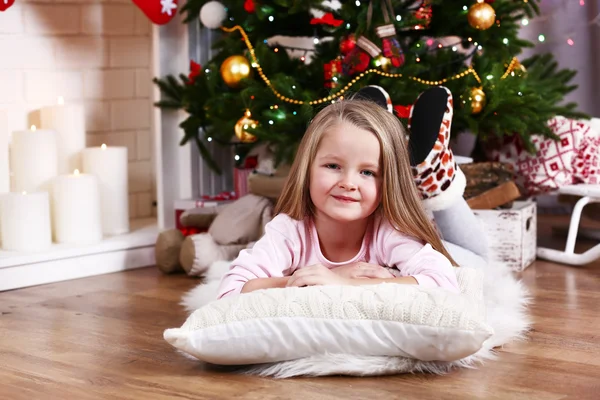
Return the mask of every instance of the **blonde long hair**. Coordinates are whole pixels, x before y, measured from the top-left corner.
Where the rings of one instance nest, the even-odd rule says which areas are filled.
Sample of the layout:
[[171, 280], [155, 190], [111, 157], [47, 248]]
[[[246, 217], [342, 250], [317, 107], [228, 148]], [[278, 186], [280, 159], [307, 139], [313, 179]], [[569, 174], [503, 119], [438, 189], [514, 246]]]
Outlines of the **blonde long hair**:
[[320, 142], [325, 134], [335, 126], [344, 123], [351, 124], [360, 129], [371, 132], [377, 136], [381, 149], [382, 183], [382, 197], [378, 211], [399, 231], [405, 234], [422, 240], [447, 257], [455, 266], [456, 264], [443, 245], [440, 236], [425, 211], [414, 181], [411, 171], [406, 141], [406, 132], [400, 121], [396, 117], [373, 102], [360, 100], [344, 100], [330, 105], [319, 112], [311, 122], [300, 144], [298, 151], [275, 208], [275, 214], [284, 213], [297, 220], [301, 220], [308, 216], [314, 216], [314, 206], [310, 197], [309, 188], [311, 166], [315, 158]]

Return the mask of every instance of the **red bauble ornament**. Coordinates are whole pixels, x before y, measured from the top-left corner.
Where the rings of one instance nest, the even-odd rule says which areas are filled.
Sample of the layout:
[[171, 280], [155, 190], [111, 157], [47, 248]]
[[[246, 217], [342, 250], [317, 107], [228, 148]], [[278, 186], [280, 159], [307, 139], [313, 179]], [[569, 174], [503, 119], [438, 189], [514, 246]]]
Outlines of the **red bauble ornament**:
[[347, 54], [354, 49], [356, 45], [356, 41], [355, 36], [351, 34], [340, 42], [340, 51], [343, 55]]
[[2, 12], [6, 10], [14, 4], [15, 0], [0, 0], [0, 12]]
[[168, 23], [177, 13], [177, 0], [133, 0], [133, 3], [139, 7], [144, 13], [154, 24], [161, 25]]
[[254, 13], [255, 11], [255, 5], [253, 0], [245, 0], [244, 4], [244, 8], [246, 12], [250, 13]]

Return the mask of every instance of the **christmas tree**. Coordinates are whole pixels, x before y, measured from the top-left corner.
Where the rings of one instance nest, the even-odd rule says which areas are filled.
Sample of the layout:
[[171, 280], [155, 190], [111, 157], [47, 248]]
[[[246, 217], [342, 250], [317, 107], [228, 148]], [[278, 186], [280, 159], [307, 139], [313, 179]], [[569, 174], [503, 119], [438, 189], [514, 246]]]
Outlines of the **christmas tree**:
[[[332, 102], [341, 100], [367, 85], [380, 85], [389, 92], [399, 118], [407, 118], [410, 107], [420, 93], [431, 85], [445, 85], [453, 94], [455, 107], [452, 134], [469, 129], [483, 143], [491, 143], [517, 134], [525, 147], [532, 150], [531, 135], [554, 136], [546, 123], [552, 116], [582, 117], [573, 103], [562, 104], [563, 97], [576, 87], [569, 84], [576, 71], [560, 69], [550, 53], [520, 60], [521, 49], [534, 45], [518, 37], [520, 20], [539, 15], [538, 0], [437, 1], [359, 0], [333, 2], [320, 0], [222, 0], [218, 1], [188, 0], [181, 10], [186, 16], [185, 23], [203, 23], [205, 29], [218, 29], [223, 33], [213, 45], [218, 54], [202, 66], [191, 60], [189, 72], [154, 80], [164, 94], [157, 106], [185, 110], [189, 117], [180, 125], [184, 132], [181, 144], [194, 141], [207, 164], [218, 171], [206, 147], [206, 140], [236, 146], [241, 158], [254, 144], [267, 142], [279, 161], [292, 159], [309, 121], [319, 109]], [[314, 46], [300, 49], [282, 44], [281, 37], [310, 37]]]

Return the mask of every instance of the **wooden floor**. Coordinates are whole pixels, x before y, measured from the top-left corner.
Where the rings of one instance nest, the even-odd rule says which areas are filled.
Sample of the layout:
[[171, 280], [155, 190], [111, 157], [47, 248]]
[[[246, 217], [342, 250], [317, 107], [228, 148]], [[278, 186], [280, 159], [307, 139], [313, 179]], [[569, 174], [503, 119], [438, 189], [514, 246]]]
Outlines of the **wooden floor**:
[[[445, 376], [411, 375], [371, 378], [330, 377], [281, 380], [235, 375], [207, 370], [199, 363], [181, 356], [161, 338], [164, 328], [179, 326], [186, 317], [178, 302], [182, 294], [199, 282], [183, 275], [166, 276], [150, 268], [0, 293], [0, 399], [223, 399], [388, 399], [393, 398], [444, 399], [600, 399], [600, 261], [585, 267], [571, 267], [538, 261], [523, 273], [522, 277], [535, 296], [535, 304], [530, 308], [536, 324], [527, 342], [508, 345], [498, 359], [473, 370], [457, 370]], [[540, 233], [549, 233], [549, 219], [540, 221]], [[558, 243], [556, 239], [542, 237], [540, 241]]]

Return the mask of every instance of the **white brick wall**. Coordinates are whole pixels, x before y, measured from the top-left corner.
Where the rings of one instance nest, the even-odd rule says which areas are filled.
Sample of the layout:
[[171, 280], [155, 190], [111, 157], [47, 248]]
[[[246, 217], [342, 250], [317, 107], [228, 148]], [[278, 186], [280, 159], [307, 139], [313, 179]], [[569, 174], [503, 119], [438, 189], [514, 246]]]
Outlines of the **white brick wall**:
[[151, 39], [151, 23], [131, 0], [17, 0], [11, 8], [0, 14], [0, 108], [9, 110], [9, 130], [20, 130], [32, 124], [39, 125], [39, 107], [56, 103], [58, 95], [63, 96], [67, 102], [81, 102], [86, 106], [87, 146], [104, 144], [128, 147], [129, 163], [130, 214], [132, 218], [150, 216], [154, 213], [155, 185], [152, 150], [151, 117], [152, 108]]

